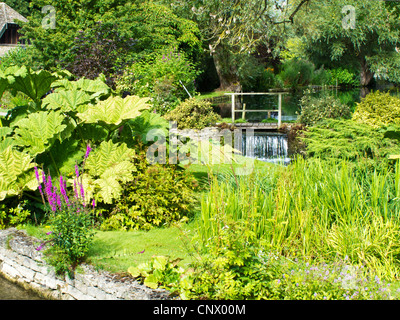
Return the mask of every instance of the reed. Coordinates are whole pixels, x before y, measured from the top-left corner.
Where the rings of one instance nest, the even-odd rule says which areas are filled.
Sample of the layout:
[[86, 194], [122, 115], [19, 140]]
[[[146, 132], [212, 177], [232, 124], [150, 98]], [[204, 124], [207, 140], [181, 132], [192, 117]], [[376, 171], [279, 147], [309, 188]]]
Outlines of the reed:
[[219, 231], [227, 225], [227, 221], [235, 221], [244, 220], [264, 246], [270, 250], [289, 256], [300, 255], [307, 259], [332, 259], [338, 256], [348, 256], [353, 263], [363, 263], [376, 268], [388, 269], [381, 274], [397, 274], [397, 259], [400, 254], [399, 212], [400, 208], [400, 164], [396, 165], [394, 170], [388, 168], [386, 172], [374, 172], [359, 174], [345, 160], [340, 163], [315, 159], [306, 160], [299, 158], [287, 167], [276, 166], [261, 175], [256, 172], [252, 175], [239, 177], [228, 176], [211, 178], [209, 192], [204, 194], [201, 203], [201, 216], [198, 222], [198, 233], [203, 243], [217, 235]]

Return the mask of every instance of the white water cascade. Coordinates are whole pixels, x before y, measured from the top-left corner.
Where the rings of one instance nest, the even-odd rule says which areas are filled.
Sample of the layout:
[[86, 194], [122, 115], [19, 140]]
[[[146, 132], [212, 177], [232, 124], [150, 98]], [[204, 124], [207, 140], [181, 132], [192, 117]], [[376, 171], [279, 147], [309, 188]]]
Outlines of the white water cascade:
[[245, 131], [243, 132], [242, 141], [242, 151], [243, 155], [248, 157], [255, 158], [262, 161], [278, 163], [282, 163], [286, 164], [290, 162], [290, 158], [288, 158], [288, 140], [286, 134], [263, 132], [254, 132], [254, 135], [247, 136]]

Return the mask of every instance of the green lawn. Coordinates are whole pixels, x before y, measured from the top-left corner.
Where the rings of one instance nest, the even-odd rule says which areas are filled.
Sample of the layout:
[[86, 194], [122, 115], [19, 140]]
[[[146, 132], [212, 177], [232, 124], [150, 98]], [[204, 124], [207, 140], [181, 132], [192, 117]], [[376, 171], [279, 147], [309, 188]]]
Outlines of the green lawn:
[[93, 265], [102, 269], [112, 272], [126, 272], [130, 266], [136, 266], [141, 263], [150, 260], [152, 256], [168, 256], [173, 259], [179, 258], [183, 260], [179, 263], [183, 266], [188, 264], [192, 259], [188, 251], [185, 247], [185, 240], [184, 231], [188, 232], [192, 226], [187, 224], [182, 231], [175, 227], [163, 228], [146, 231], [97, 231], [90, 251], [88, 257], [88, 262]]

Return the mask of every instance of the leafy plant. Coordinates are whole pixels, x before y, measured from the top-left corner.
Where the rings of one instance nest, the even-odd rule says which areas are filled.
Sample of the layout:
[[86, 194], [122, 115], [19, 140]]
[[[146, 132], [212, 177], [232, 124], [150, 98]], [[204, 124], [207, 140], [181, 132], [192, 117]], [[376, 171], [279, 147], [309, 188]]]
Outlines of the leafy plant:
[[84, 77], [90, 79], [95, 79], [101, 74], [105, 75], [107, 84], [112, 87], [116, 77], [122, 73], [126, 65], [132, 62], [132, 48], [136, 42], [133, 38], [123, 37], [118, 30], [118, 26], [112, 23], [98, 22], [91, 27], [84, 30], [80, 30], [74, 40], [74, 44], [71, 51], [73, 57], [72, 62], [66, 63], [66, 68], [79, 78]]
[[196, 180], [190, 173], [185, 170], [181, 171], [178, 167], [166, 165], [148, 165], [145, 153], [141, 153], [136, 158], [135, 164], [137, 169], [134, 179], [125, 183], [121, 186], [123, 190], [121, 200], [116, 204], [116, 208], [102, 224], [102, 228], [107, 230], [114, 229], [120, 230], [143, 229], [149, 229], [178, 221], [189, 215], [195, 201], [195, 197], [193, 192], [197, 186]]
[[157, 53], [148, 57], [144, 60], [136, 63], [126, 70], [124, 74], [117, 82], [117, 90], [122, 93], [126, 92], [143, 97], [151, 97], [153, 105], [159, 114], [163, 115], [174, 108], [182, 101], [189, 97], [186, 89], [192, 96], [195, 92], [194, 81], [198, 73], [193, 65], [183, 52], [179, 52], [172, 50], [167, 53]]
[[364, 123], [369, 125], [375, 128], [392, 125], [400, 125], [399, 117], [400, 119], [400, 98], [390, 95], [390, 93], [382, 93], [377, 91], [367, 95], [366, 97], [362, 99], [360, 103], [357, 103], [355, 111], [353, 115], [353, 120], [359, 123]]
[[195, 98], [191, 98], [182, 103], [163, 117], [168, 120], [177, 122], [178, 129], [202, 129], [206, 127], [214, 124], [218, 122], [222, 121], [221, 117], [214, 112], [210, 102], [203, 100], [199, 100]]
[[184, 273], [184, 269], [178, 266], [180, 259], [170, 260], [170, 257], [160, 256], [155, 256], [149, 261], [141, 264], [136, 267], [128, 267], [128, 273], [134, 278], [143, 281], [143, 284], [153, 289], [161, 288], [170, 289], [174, 290], [179, 282], [181, 277]]
[[351, 86], [355, 87], [360, 85], [360, 81], [357, 77], [357, 75], [345, 68], [340, 67], [333, 69], [327, 70], [331, 75], [331, 79], [330, 84], [333, 85], [339, 84], [337, 85], [342, 85]]
[[309, 95], [304, 95], [300, 101], [301, 108], [301, 112], [298, 121], [303, 124], [309, 126], [314, 125], [320, 121], [329, 118], [337, 119], [338, 118], [342, 118], [347, 119], [351, 117], [351, 110], [347, 105], [343, 104], [339, 100], [332, 96], [328, 94], [324, 94], [320, 97], [313, 97]]
[[262, 246], [258, 240], [249, 223], [243, 220], [231, 220], [227, 217], [217, 216], [216, 218], [222, 223], [216, 235], [209, 238], [205, 243], [205, 253], [195, 262], [190, 266], [194, 269], [186, 278], [182, 280], [180, 285], [181, 297], [188, 299], [236, 300], [237, 299], [270, 299], [275, 297], [274, 280], [280, 276], [280, 270], [276, 266], [273, 259], [269, 259], [268, 255], [264, 253]]
[[111, 204], [113, 199], [118, 200], [122, 193], [123, 189], [121, 184], [134, 180], [133, 172], [137, 171], [133, 162], [134, 150], [127, 147], [125, 143], [119, 144], [115, 144], [110, 140], [108, 141], [104, 141], [90, 154], [85, 163], [85, 170], [82, 176], [82, 182], [87, 192], [87, 197], [91, 200], [96, 193], [97, 200], [106, 203]]
[[[57, 274], [63, 274], [67, 271], [71, 278], [76, 267], [85, 258], [90, 246], [91, 241], [93, 237], [93, 212], [95, 208], [95, 200], [90, 205], [85, 195], [85, 191], [79, 175], [79, 169], [76, 165], [76, 174], [73, 185], [73, 196], [68, 195], [67, 182], [61, 175], [58, 181], [58, 186], [54, 185], [52, 177], [43, 173], [40, 175], [39, 169], [35, 168], [36, 179], [38, 184], [43, 203], [47, 209], [47, 218], [52, 230], [47, 233], [48, 238], [36, 249], [39, 251], [50, 242], [52, 246], [48, 252], [49, 256], [49, 261], [55, 268]], [[91, 148], [88, 148], [84, 158], [87, 159]]]
[[37, 186], [36, 185], [33, 169], [35, 165], [32, 158], [26, 153], [15, 150], [12, 146], [9, 146], [0, 153], [0, 200], [4, 200], [6, 197], [19, 195], [26, 190], [36, 190]]

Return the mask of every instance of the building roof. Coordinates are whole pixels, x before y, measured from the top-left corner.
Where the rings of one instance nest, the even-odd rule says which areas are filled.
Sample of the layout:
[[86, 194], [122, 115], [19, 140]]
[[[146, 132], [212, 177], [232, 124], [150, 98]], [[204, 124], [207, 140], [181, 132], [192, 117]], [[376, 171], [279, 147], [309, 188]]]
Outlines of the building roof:
[[28, 20], [23, 16], [9, 6], [5, 3], [4, 2], [0, 2], [0, 37], [1, 37], [7, 28], [8, 23], [9, 24], [16, 24], [18, 20], [20, 21], [27, 22]]

